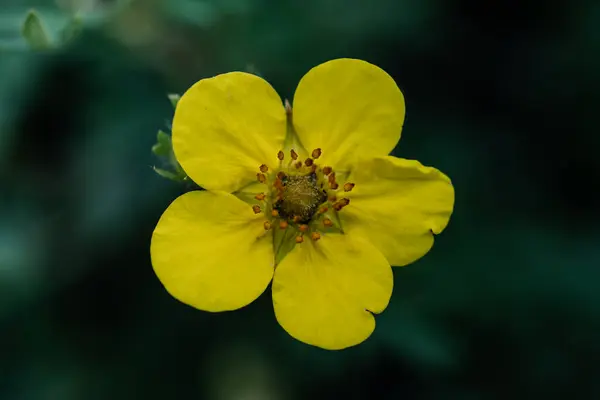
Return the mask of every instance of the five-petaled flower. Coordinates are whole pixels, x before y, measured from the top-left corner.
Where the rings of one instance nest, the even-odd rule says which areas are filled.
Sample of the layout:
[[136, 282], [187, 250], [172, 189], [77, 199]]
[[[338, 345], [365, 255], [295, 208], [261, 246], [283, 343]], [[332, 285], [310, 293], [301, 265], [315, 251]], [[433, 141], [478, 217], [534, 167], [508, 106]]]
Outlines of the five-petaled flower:
[[177, 198], [162, 215], [152, 236], [151, 259], [157, 276], [171, 295], [183, 302], [201, 310], [214, 312], [239, 309], [259, 297], [272, 280], [272, 297], [276, 319], [290, 335], [303, 342], [327, 349], [341, 349], [361, 343], [375, 330], [375, 314], [383, 312], [390, 300], [393, 284], [392, 266], [405, 266], [429, 252], [436, 235], [446, 227], [453, 209], [454, 190], [449, 178], [436, 169], [388, 155], [399, 141], [405, 114], [404, 97], [392, 78], [380, 68], [359, 59], [335, 59], [313, 68], [300, 81], [291, 104], [283, 103], [273, 88], [262, 78], [238, 71], [198, 81], [182, 97], [177, 106], [173, 123], [173, 144], [176, 157], [190, 178], [206, 191], [192, 191]]

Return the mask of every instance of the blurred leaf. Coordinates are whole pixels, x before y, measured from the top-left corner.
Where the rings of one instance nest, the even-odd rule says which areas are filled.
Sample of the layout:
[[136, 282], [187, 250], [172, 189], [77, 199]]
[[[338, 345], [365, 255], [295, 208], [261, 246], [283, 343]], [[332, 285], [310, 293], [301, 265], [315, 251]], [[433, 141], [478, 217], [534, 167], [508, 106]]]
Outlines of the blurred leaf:
[[62, 42], [67, 42], [73, 39], [80, 34], [83, 28], [83, 23], [80, 17], [74, 16], [69, 22], [61, 32], [60, 34]]
[[168, 96], [171, 103], [174, 109], [175, 107], [176, 109], [177, 104], [181, 97], [179, 94], [169, 94]]
[[165, 178], [175, 181], [180, 182], [184, 181], [187, 177], [179, 175], [176, 173], [170, 171], [155, 167], [153, 167], [154, 171], [159, 175]]
[[159, 129], [157, 136], [157, 143], [152, 147], [152, 151], [156, 156], [163, 157], [169, 157], [172, 152], [172, 147], [171, 140], [168, 134]]
[[22, 35], [25, 39], [30, 47], [35, 50], [41, 50], [51, 48], [51, 42], [39, 16], [35, 10], [29, 10], [25, 20], [22, 26]]

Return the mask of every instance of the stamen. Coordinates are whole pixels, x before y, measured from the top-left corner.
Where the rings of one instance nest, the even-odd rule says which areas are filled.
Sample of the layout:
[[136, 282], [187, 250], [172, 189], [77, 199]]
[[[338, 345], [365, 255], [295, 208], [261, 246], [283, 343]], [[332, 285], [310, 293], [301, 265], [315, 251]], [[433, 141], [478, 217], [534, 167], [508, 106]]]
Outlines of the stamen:
[[264, 200], [266, 196], [265, 194], [261, 192], [262, 193], [257, 194], [255, 197], [256, 200], [262, 201]]
[[317, 169], [317, 164], [313, 164], [311, 167], [311, 173], [315, 173]]
[[339, 186], [336, 182], [330, 182], [329, 187], [333, 190], [337, 190]]
[[346, 182], [343, 187], [345, 192], [349, 192], [354, 188], [355, 184], [354, 183]]
[[297, 244], [298, 243], [302, 243], [304, 240], [302, 236], [296, 236], [295, 240]]
[[277, 174], [277, 178], [281, 180], [283, 180], [286, 176], [285, 172], [281, 171], [280, 170]]
[[268, 166], [264, 164], [262, 164], [259, 168], [262, 173], [264, 173], [268, 172]]
[[333, 183], [335, 182], [335, 178], [336, 176], [335, 172], [331, 172], [328, 177], [328, 181], [329, 183]]
[[298, 155], [293, 149], [290, 151], [291, 157], [293, 160], [297, 160], [298, 159]]
[[257, 173], [257, 178], [260, 183], [265, 183], [266, 181], [266, 176], [262, 173]]
[[280, 150], [277, 154], [277, 158], [281, 161], [285, 160], [284, 159], [284, 152]]
[[261, 212], [261, 210], [260, 206], [256, 205], [253, 205], [252, 208], [255, 214], [257, 214]]
[[282, 220], [281, 222], [280, 220], [279, 227], [281, 229], [286, 229], [288, 226], [288, 222], [284, 220]]
[[305, 161], [305, 165], [308, 167], [312, 166], [314, 162], [313, 159], [309, 158], [308, 157]]
[[274, 217], [280, 216], [279, 215], [279, 214], [278, 210], [274, 209], [271, 211], [271, 215]]
[[301, 161], [297, 161], [295, 164], [295, 166], [297, 169], [301, 168], [303, 164], [302, 163]]
[[320, 208], [318, 212], [321, 214], [323, 214], [328, 211], [328, 207], [324, 206]]
[[319, 158], [322, 153], [321, 148], [317, 148], [312, 151], [312, 158], [316, 159]]
[[332, 223], [331, 219], [325, 218], [323, 221], [323, 223], [325, 227], [329, 227], [333, 226], [333, 221]]
[[314, 241], [316, 241], [320, 239], [321, 237], [321, 235], [317, 232], [313, 232], [311, 235], [311, 239]]
[[323, 174], [326, 175], [330, 175], [328, 174], [332, 173], [332, 167], [328, 166], [325, 166], [323, 169]]
[[351, 201], [347, 198], [343, 198], [336, 203], [334, 204], [334, 208], [336, 211], [340, 211], [343, 207], [347, 206], [350, 202]]
[[328, 200], [331, 202], [335, 202], [337, 199], [337, 197], [335, 193], [331, 193], [330, 195], [329, 193]]
[[301, 217], [296, 215], [296, 216], [293, 217], [293, 222], [297, 223], [300, 222], [301, 218]]
[[299, 226], [299, 230], [302, 232], [307, 232], [309, 228], [307, 224], [303, 224]]
[[271, 223], [269, 221], [265, 221], [263, 225], [265, 230], [267, 230], [271, 229]]

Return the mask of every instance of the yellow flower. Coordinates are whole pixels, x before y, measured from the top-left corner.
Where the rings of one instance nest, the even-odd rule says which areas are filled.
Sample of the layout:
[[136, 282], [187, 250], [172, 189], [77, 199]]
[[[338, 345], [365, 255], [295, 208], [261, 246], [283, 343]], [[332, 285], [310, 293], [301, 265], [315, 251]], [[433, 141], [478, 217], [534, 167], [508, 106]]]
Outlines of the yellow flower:
[[179, 300], [201, 310], [214, 312], [238, 309], [258, 298], [271, 281], [275, 316], [282, 327], [297, 340], [326, 349], [341, 349], [363, 342], [375, 328], [374, 315], [385, 310], [392, 293], [393, 277], [390, 265], [403, 266], [413, 262], [428, 252], [436, 235], [446, 227], [453, 209], [454, 191], [450, 180], [441, 172], [414, 161], [388, 156], [399, 140], [405, 112], [404, 97], [392, 78], [378, 67], [359, 59], [335, 59], [313, 68], [301, 80], [293, 98], [293, 111], [266, 81], [249, 73], [233, 72], [198, 81], [182, 97], [177, 106], [173, 123], [174, 154], [190, 178], [207, 191], [192, 191], [177, 198], [162, 215], [152, 236], [151, 255], [154, 271], [169, 293]]

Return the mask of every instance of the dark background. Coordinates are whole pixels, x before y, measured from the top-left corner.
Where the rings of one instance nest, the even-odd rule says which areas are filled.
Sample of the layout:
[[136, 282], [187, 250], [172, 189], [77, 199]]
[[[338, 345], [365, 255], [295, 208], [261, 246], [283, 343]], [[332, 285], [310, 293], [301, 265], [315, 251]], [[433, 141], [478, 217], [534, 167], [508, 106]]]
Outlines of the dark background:
[[[600, 2], [593, 0], [525, 1], [377, 0], [309, 0], [297, 1], [239, 0], [49, 1], [2, 0], [0, 7], [0, 400], [140, 399], [531, 399], [600, 399], [600, 249], [599, 214]], [[377, 329], [367, 342], [346, 351], [328, 352], [294, 341], [275, 322], [269, 292], [247, 308], [222, 315], [199, 312], [170, 298], [154, 275], [148, 255], [152, 230], [167, 204], [186, 188], [156, 175], [150, 168], [158, 163], [150, 148], [173, 111], [165, 93], [181, 92], [198, 79], [233, 70], [257, 71], [285, 97], [291, 98], [297, 82], [310, 67], [337, 57], [362, 58], [390, 72], [406, 96], [407, 114], [402, 140], [393, 154], [435, 166], [453, 178], [457, 201], [451, 223], [428, 255], [411, 266], [395, 270], [395, 291], [388, 309], [377, 320]], [[19, 30], [29, 7], [36, 7], [54, 42], [51, 50], [37, 51], [28, 48]], [[75, 11], [83, 19], [83, 32], [67, 43], [56, 39]]]

